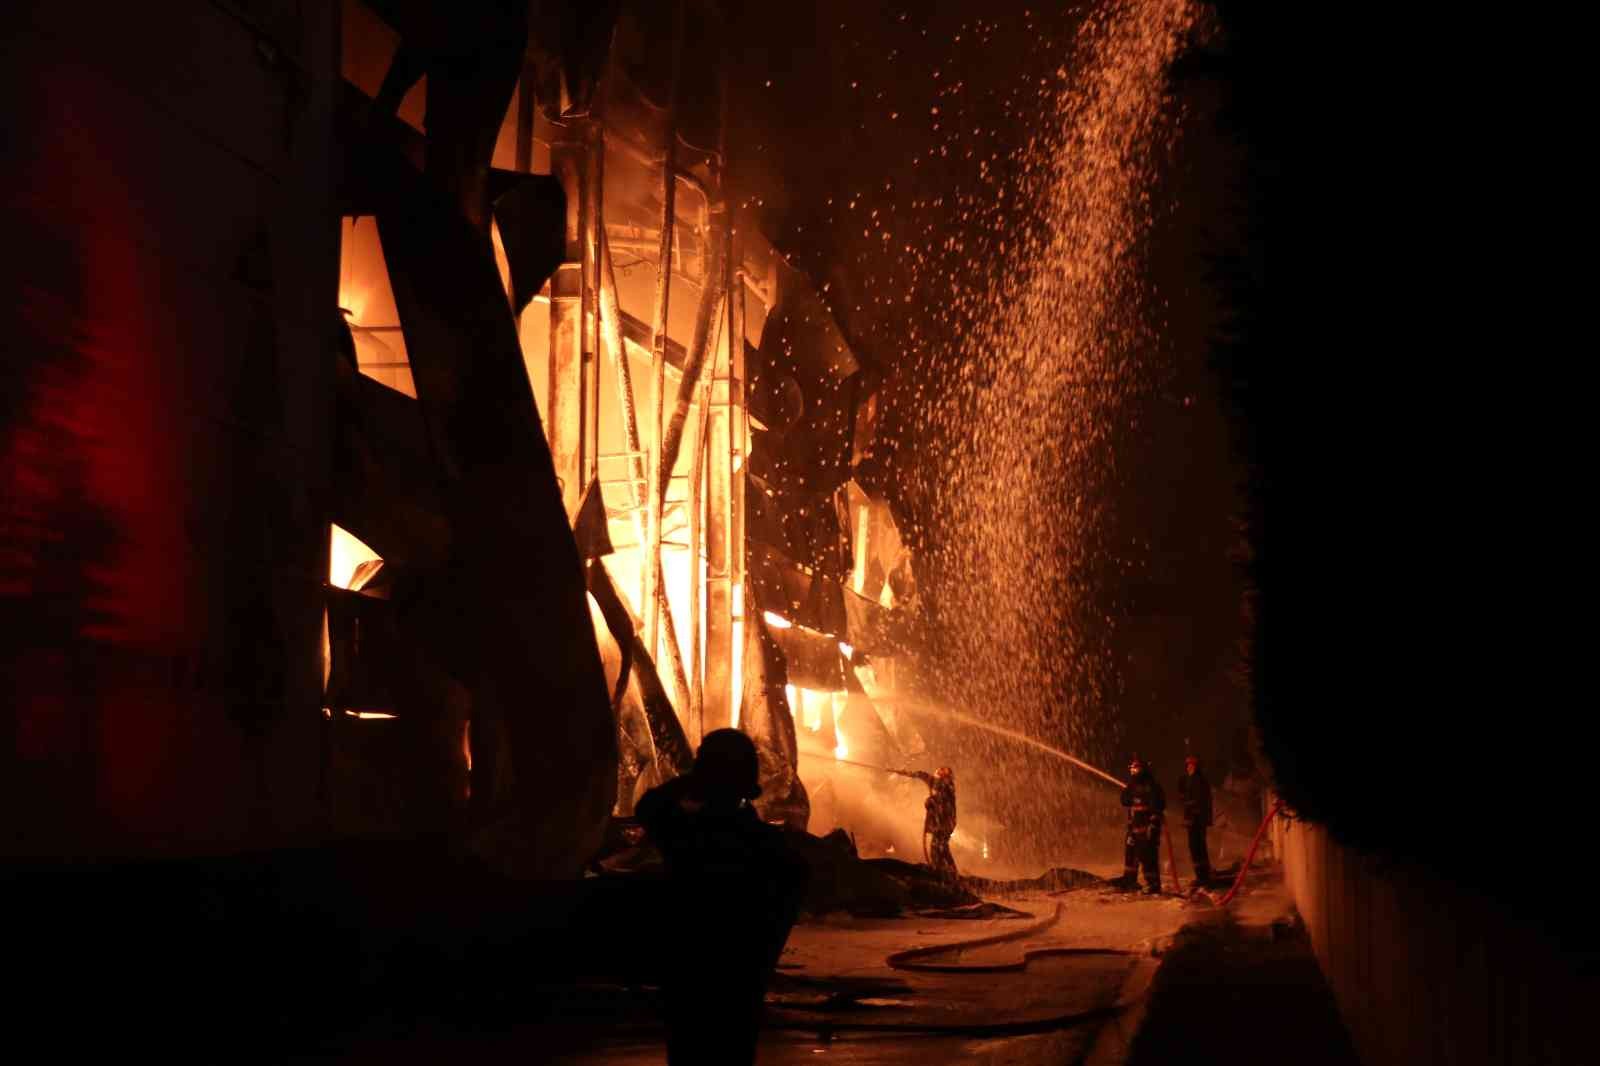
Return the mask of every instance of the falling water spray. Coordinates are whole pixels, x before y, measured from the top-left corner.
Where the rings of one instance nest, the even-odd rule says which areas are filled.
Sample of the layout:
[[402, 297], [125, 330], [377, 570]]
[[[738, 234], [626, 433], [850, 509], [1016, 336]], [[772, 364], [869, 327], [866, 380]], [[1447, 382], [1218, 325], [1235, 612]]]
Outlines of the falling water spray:
[[[959, 197], [966, 230], [984, 235], [950, 284], [943, 343], [921, 353], [935, 394], [920, 398], [940, 467], [928, 488], [941, 532], [927, 560], [935, 579], [941, 646], [929, 668], [942, 699], [973, 709], [963, 720], [1066, 759], [1108, 781], [1117, 780], [1035, 737], [1045, 735], [1079, 751], [1104, 754], [1114, 736], [1119, 674], [1111, 647], [1117, 612], [1103, 580], [1131, 565], [1107, 537], [1108, 511], [1117, 477], [1115, 442], [1135, 403], [1151, 390], [1156, 333], [1140, 255], [1150, 219], [1157, 146], [1175, 127], [1165, 109], [1167, 72], [1200, 11], [1192, 0], [1105, 0], [1079, 25], [1053, 81], [1047, 78], [1028, 105], [1032, 138], [992, 184]], [[997, 736], [988, 761], [999, 769], [1019, 754]]]
[[1126, 783], [1069, 753], [1040, 741], [1017, 730], [1009, 729], [967, 714], [921, 702], [890, 699], [883, 702], [920, 714], [927, 714], [960, 722], [997, 736], [1006, 738], [1050, 755], [1073, 765], [1114, 786], [1125, 787]]

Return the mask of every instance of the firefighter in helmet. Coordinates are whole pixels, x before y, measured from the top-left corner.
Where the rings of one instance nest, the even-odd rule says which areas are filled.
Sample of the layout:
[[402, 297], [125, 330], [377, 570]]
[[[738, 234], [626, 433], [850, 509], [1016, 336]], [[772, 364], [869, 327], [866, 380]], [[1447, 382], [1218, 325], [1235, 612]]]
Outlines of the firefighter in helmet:
[[1119, 883], [1121, 887], [1132, 890], [1137, 884], [1136, 870], [1142, 866], [1145, 882], [1145, 893], [1153, 895], [1160, 894], [1159, 846], [1166, 803], [1164, 791], [1142, 759], [1135, 753], [1128, 766], [1129, 780], [1121, 794], [1121, 804], [1129, 810], [1125, 840], [1125, 868]]
[[929, 786], [931, 792], [925, 801], [924, 833], [929, 839], [929, 861], [933, 870], [952, 879], [958, 874], [949, 844], [957, 823], [957, 808], [953, 770], [948, 766], [942, 766], [932, 775], [919, 771], [909, 773]]
[[1185, 775], [1179, 779], [1178, 787], [1197, 886], [1203, 886], [1209, 883], [1212, 873], [1206, 835], [1213, 820], [1213, 812], [1211, 788], [1196, 755], [1188, 754], [1185, 760]]

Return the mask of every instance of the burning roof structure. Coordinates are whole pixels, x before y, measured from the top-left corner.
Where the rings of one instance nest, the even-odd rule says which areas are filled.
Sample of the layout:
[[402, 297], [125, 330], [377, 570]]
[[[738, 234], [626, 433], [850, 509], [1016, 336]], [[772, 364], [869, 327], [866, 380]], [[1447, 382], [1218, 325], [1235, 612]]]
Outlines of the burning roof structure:
[[[884, 760], [903, 753], [863, 684], [890, 690], [915, 603], [915, 578], [886, 503], [854, 477], [872, 449], [879, 375], [852, 351], [820, 295], [738, 208], [726, 144], [727, 83], [718, 18], [702, 4], [598, 6], [574, 22], [531, 26], [518, 6], [419, 16], [403, 3], [346, 6], [339, 193], [342, 207], [337, 357], [333, 530], [327, 609], [325, 721], [333, 738], [329, 790], [336, 823], [352, 834], [458, 829], [496, 865], [541, 877], [574, 868], [594, 849], [608, 814], [627, 814], [642, 789], [683, 772], [701, 735], [732, 724], [755, 738], [761, 755], [764, 815], [803, 828], [810, 816], [801, 751], [840, 755], [865, 744]], [[466, 42], [503, 41], [487, 58]]]

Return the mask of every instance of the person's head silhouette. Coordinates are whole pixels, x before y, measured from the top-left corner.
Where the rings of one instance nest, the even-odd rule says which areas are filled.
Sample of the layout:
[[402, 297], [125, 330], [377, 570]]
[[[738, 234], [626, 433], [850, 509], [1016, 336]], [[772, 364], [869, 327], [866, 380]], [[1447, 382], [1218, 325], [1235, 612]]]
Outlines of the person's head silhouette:
[[736, 729], [726, 728], [712, 731], [703, 738], [690, 774], [692, 795], [706, 804], [731, 806], [760, 796], [758, 757], [755, 746], [748, 736]]

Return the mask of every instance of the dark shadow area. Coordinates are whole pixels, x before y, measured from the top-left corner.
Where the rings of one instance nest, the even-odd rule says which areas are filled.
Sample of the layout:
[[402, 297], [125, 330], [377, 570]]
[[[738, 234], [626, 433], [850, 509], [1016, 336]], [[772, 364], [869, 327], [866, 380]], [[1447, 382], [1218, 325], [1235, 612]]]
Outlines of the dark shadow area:
[[1148, 994], [1148, 1008], [1144, 1023], [1132, 1045], [1128, 1066], [1165, 1066], [1174, 1062], [1278, 1065], [1289, 1059], [1303, 1066], [1357, 1066], [1359, 1061], [1302, 927], [1281, 924], [1253, 932], [1224, 919], [1186, 928], [1165, 958]]
[[[1276, 788], [1297, 816], [1326, 825], [1339, 842], [1387, 858], [1418, 862], [1497, 901], [1521, 921], [1572, 951], [1594, 937], [1560, 924], [1547, 899], [1548, 878], [1505, 876], [1484, 854], [1487, 841], [1513, 841], [1520, 856], [1563, 854], [1569, 846], [1565, 820], [1533, 812], [1522, 801], [1536, 794], [1544, 811], [1588, 806], [1587, 786], [1551, 755], [1572, 740], [1570, 715], [1543, 694], [1558, 660], [1534, 644], [1548, 636], [1548, 613], [1516, 571], [1525, 560], [1511, 539], [1476, 544], [1497, 521], [1483, 506], [1500, 492], [1496, 477], [1468, 454], [1480, 429], [1443, 398], [1447, 381], [1429, 355], [1459, 323], [1436, 317], [1437, 291], [1449, 267], [1405, 189], [1419, 180], [1441, 195], [1455, 181], [1442, 175], [1443, 160], [1419, 160], [1402, 116], [1390, 104], [1409, 90], [1375, 70], [1350, 79], [1348, 56], [1326, 41], [1302, 54], [1283, 43], [1298, 38], [1275, 5], [1219, 0], [1220, 45], [1188, 56], [1174, 77], [1214, 81], [1225, 95], [1219, 121], [1241, 154], [1240, 175], [1231, 195], [1240, 240], [1213, 263], [1225, 313], [1211, 350], [1236, 452], [1246, 473], [1241, 533], [1248, 545], [1249, 683], [1259, 742]], [[1345, 167], [1385, 159], [1368, 181], [1344, 181]], [[1426, 349], [1413, 343], [1423, 320], [1430, 336]]]
[[[1521, 495], [1564, 459], [1559, 450], [1527, 450], [1526, 419], [1547, 417], [1547, 403], [1509, 403], [1517, 376], [1492, 379], [1493, 397], [1461, 395], [1482, 386], [1453, 372], [1497, 350], [1495, 311], [1467, 308], [1480, 270], [1500, 314], [1516, 308], [1516, 286], [1491, 264], [1536, 260], [1500, 258], [1478, 229], [1461, 255], [1453, 232], [1475, 190], [1455, 146], [1473, 158], [1504, 158], [1502, 147], [1446, 132], [1424, 147], [1399, 101], [1417, 99], [1417, 85], [1470, 83], [1443, 69], [1461, 54], [1433, 52], [1399, 72], [1356, 52], [1359, 35], [1304, 38], [1276, 5], [1216, 0], [1223, 31], [1219, 48], [1190, 57], [1176, 76], [1215, 79], [1226, 96], [1221, 119], [1244, 159], [1234, 198], [1242, 240], [1215, 264], [1227, 314], [1212, 351], [1245, 481], [1251, 697], [1263, 769], [1296, 820], [1286, 873], [1354, 1037], [1372, 1061], [1555, 1062], [1587, 1051], [1572, 1004], [1593, 995], [1595, 923], [1563, 898], [1563, 880], [1534, 866], [1572, 850], [1573, 813], [1590, 808], [1590, 786], [1567, 755], [1588, 731], [1558, 689], [1566, 660], [1539, 565], [1571, 566], [1549, 541], [1544, 509], [1564, 493]], [[1237, 1048], [1289, 1046], [1309, 1055], [1317, 1042], [1272, 1018], [1273, 1039]], [[1145, 1047], [1140, 1062], [1165, 1061], [1163, 1048]], [[1217, 993], [1184, 989], [1198, 1004]]]
[[0, 889], [18, 919], [7, 951], [15, 974], [22, 975], [10, 1003], [25, 1032], [44, 1034], [63, 1055], [139, 1046], [157, 1048], [168, 1062], [273, 1061], [391, 1021], [468, 1032], [535, 1022], [571, 1008], [589, 983], [623, 986], [659, 984], [665, 934], [676, 911], [660, 879], [599, 879], [538, 883], [510, 881], [435, 840], [359, 844], [223, 858], [121, 864], [10, 866]]

